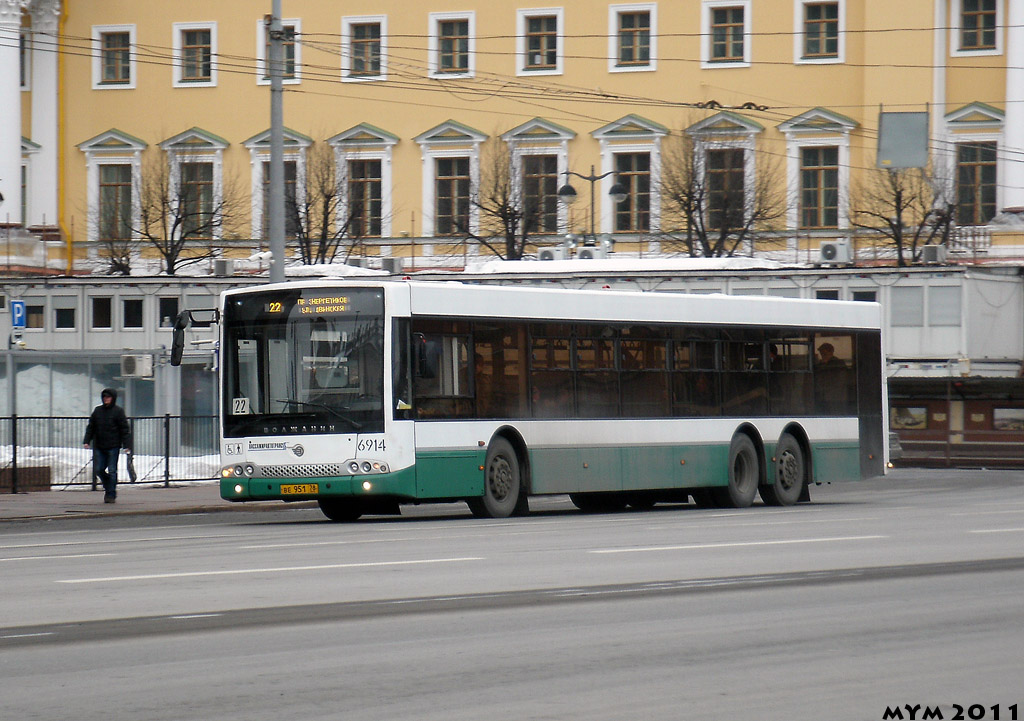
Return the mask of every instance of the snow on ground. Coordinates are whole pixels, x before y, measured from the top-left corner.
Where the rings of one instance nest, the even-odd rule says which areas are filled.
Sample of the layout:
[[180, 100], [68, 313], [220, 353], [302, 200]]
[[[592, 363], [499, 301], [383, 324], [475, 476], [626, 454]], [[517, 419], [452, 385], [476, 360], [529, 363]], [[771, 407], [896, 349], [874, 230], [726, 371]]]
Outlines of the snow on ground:
[[[80, 486], [91, 489], [92, 479], [92, 452], [82, 447], [76, 448], [31, 447], [18, 445], [18, 468], [47, 466], [51, 468], [51, 486]], [[219, 454], [192, 457], [170, 457], [169, 462], [169, 482], [210, 480], [218, 477], [221, 466]], [[137, 483], [164, 483], [165, 461], [164, 456], [136, 454], [134, 463], [138, 478]], [[123, 451], [118, 458], [118, 483], [130, 483], [126, 455]], [[3, 467], [10, 467], [11, 446], [0, 446], [0, 458], [6, 459]]]

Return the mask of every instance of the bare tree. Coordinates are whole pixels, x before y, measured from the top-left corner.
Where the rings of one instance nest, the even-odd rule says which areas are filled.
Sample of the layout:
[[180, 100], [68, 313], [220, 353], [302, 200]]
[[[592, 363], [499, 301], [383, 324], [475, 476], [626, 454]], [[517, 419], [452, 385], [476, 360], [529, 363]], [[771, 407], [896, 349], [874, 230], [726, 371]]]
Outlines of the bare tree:
[[527, 157], [515, 157], [513, 148], [498, 136], [485, 146], [481, 159], [480, 179], [470, 191], [470, 205], [480, 212], [479, 232], [473, 232], [465, 221], [458, 222], [459, 229], [467, 238], [480, 244], [504, 260], [518, 260], [522, 258], [532, 235], [544, 232], [554, 232], [553, 224], [557, 221], [557, 174], [538, 174], [527, 180], [521, 164], [533, 161]]
[[132, 235], [143, 244], [149, 244], [159, 253], [165, 274], [173, 276], [180, 268], [211, 258], [216, 252], [214, 241], [231, 230], [240, 219], [247, 205], [237, 182], [224, 178], [218, 193], [215, 184], [213, 162], [181, 161], [174, 174], [164, 154], [153, 154], [144, 161], [138, 181], [139, 211], [132, 223]]
[[948, 243], [955, 209], [951, 194], [951, 184], [930, 167], [922, 169], [874, 169], [868, 172], [861, 183], [855, 187], [851, 200], [851, 222], [855, 227], [872, 231], [881, 236], [883, 242], [895, 248], [899, 267], [920, 260], [923, 245]]
[[732, 256], [748, 242], [761, 235], [775, 231], [777, 222], [784, 218], [786, 210], [785, 179], [779, 160], [767, 155], [757, 155], [755, 173], [746, 172], [746, 150], [712, 141], [702, 141], [683, 131], [671, 135], [663, 145], [660, 188], [662, 201], [662, 231], [668, 246], [678, 245], [692, 257], [715, 257]]
[[[365, 235], [380, 235], [380, 228], [365, 227], [380, 222], [380, 201], [379, 192], [366, 197], [353, 187], [348, 187], [348, 171], [344, 164], [336, 162], [333, 148], [322, 141], [311, 145], [306, 155], [304, 194], [297, 198], [295, 192], [286, 193], [286, 233], [297, 245], [301, 262], [306, 265], [331, 263], [342, 253], [346, 261], [358, 240]], [[376, 208], [366, 207], [376, 203]], [[350, 241], [346, 249], [346, 240]]]
[[126, 212], [130, 214], [130, 205], [124, 209], [117, 207], [112, 207], [101, 205], [100, 216], [96, 221], [98, 244], [103, 249], [108, 273], [127, 276], [131, 274], [133, 252], [139, 244], [137, 240], [132, 238], [130, 216], [126, 217]]

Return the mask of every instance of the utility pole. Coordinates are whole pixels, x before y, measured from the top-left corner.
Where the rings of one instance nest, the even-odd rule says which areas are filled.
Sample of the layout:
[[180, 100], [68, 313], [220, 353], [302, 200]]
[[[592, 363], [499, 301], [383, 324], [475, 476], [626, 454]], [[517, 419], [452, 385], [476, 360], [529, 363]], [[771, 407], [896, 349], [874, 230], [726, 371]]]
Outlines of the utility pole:
[[269, 269], [269, 282], [281, 282], [285, 280], [284, 268], [285, 254], [284, 231], [284, 215], [285, 211], [284, 194], [283, 127], [283, 49], [284, 31], [281, 18], [281, 0], [272, 0], [272, 14], [265, 19], [269, 41], [267, 64], [270, 81], [270, 149], [268, 217], [269, 250], [272, 256]]

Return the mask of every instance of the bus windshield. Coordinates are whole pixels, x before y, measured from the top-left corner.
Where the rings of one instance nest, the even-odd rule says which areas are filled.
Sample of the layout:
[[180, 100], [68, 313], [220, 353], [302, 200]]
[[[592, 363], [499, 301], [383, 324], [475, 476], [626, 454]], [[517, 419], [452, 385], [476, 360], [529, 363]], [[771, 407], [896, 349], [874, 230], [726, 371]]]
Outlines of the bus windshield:
[[383, 390], [383, 292], [379, 289], [331, 289], [307, 287], [228, 297], [222, 318], [224, 344], [221, 350], [224, 390], [224, 437], [326, 433], [383, 433], [384, 417]]

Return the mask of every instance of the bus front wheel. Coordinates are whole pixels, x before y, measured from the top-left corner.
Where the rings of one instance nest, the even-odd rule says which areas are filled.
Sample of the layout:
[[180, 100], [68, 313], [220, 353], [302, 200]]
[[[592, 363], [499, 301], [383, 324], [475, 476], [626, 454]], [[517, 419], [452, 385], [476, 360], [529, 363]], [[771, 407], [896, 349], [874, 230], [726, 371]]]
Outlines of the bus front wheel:
[[730, 445], [728, 467], [728, 486], [712, 489], [716, 501], [720, 507], [746, 508], [751, 505], [758, 491], [760, 472], [757, 449], [749, 436], [739, 433], [733, 437]]
[[319, 499], [318, 504], [320, 509], [329, 520], [337, 522], [351, 522], [356, 520], [362, 516], [362, 509], [359, 503], [354, 500], [324, 499]]
[[774, 484], [762, 486], [759, 493], [766, 505], [777, 506], [788, 506], [797, 503], [803, 492], [806, 482], [806, 475], [803, 450], [796, 438], [788, 433], [784, 433], [780, 439], [775, 454], [775, 480]]
[[504, 518], [525, 512], [522, 478], [518, 456], [509, 442], [502, 438], [495, 438], [488, 448], [484, 469], [484, 493], [481, 497], [468, 499], [467, 503], [474, 516], [485, 518]]

